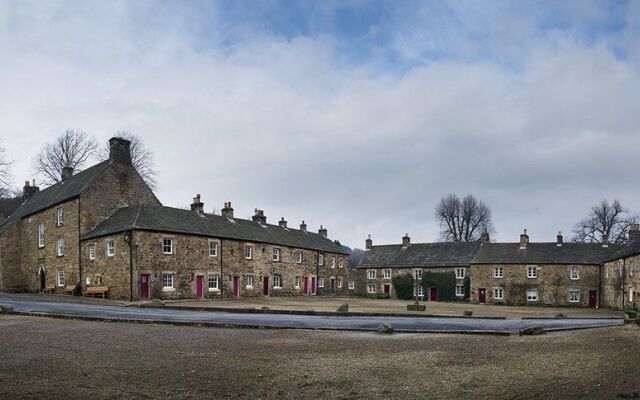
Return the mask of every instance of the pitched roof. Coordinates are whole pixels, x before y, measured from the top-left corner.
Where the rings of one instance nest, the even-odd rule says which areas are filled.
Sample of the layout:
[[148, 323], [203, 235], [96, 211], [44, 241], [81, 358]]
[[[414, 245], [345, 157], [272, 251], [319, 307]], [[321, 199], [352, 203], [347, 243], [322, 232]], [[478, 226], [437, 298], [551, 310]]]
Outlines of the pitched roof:
[[374, 246], [364, 254], [358, 266], [359, 269], [366, 268], [406, 268], [468, 266], [480, 247], [480, 242], [443, 242], [439, 243], [422, 243], [412, 244], [404, 249], [401, 244]]
[[261, 225], [253, 221], [237, 218], [231, 219], [221, 216], [209, 214], [199, 215], [193, 211], [161, 206], [140, 205], [120, 209], [109, 218], [103, 221], [91, 231], [83, 235], [83, 239], [88, 239], [120, 232], [131, 229], [188, 234], [274, 244], [344, 254], [349, 254], [342, 246], [319, 234], [269, 224]]
[[628, 244], [612, 254], [610, 256], [606, 261], [610, 261], [612, 260], [624, 258], [640, 254], [640, 240], [636, 240], [628, 243]]
[[3, 228], [15, 221], [48, 208], [76, 197], [82, 193], [106, 168], [111, 161], [106, 160], [75, 174], [61, 182], [57, 183], [42, 190], [36, 193], [28, 199], [24, 201], [0, 227], [0, 232], [3, 232]]
[[610, 244], [607, 248], [597, 243], [565, 243], [560, 247], [554, 242], [548, 243], [528, 243], [526, 249], [520, 250], [520, 243], [484, 243], [471, 264], [601, 264], [623, 246], [616, 244]]

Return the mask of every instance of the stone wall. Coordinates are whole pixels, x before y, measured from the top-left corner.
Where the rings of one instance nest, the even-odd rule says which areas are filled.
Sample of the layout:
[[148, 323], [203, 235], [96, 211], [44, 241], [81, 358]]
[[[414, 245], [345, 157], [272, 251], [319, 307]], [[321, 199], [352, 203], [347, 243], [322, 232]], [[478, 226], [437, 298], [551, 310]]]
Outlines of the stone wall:
[[601, 272], [602, 286], [602, 294], [601, 298], [602, 306], [615, 309], [630, 308], [636, 309], [640, 308], [640, 255], [630, 257], [611, 261], [604, 264]]
[[[130, 296], [130, 290], [129, 267], [130, 260], [129, 245], [125, 240], [123, 233], [82, 241], [81, 249], [83, 270], [83, 289], [93, 286], [109, 286], [109, 296], [114, 299], [129, 300]], [[107, 255], [107, 242], [112, 240], [115, 245], [115, 253], [112, 257]], [[95, 259], [91, 260], [89, 252], [90, 246], [95, 246]]]
[[22, 290], [26, 289], [27, 285], [26, 277], [22, 268], [21, 249], [21, 223], [14, 223], [7, 227], [4, 233], [0, 237], [0, 288], [8, 288], [13, 287]]
[[[599, 290], [599, 281], [600, 265], [565, 265], [557, 264], [529, 265], [519, 264], [515, 265], [507, 264], [490, 265], [486, 264], [474, 264], [470, 269], [471, 283], [471, 302], [478, 303], [479, 288], [486, 289], [486, 303], [490, 304], [531, 305], [549, 305], [588, 306], [590, 290]], [[527, 302], [526, 293], [528, 289], [537, 289], [538, 300], [534, 302]], [[527, 278], [527, 267], [537, 267], [537, 278]], [[570, 290], [579, 290], [579, 302], [570, 302]], [[573, 281], [570, 276], [571, 267], [577, 267], [579, 272], [579, 279]], [[494, 299], [494, 288], [503, 288], [503, 299]], [[497, 266], [503, 269], [503, 278], [494, 278], [494, 270]]]
[[[469, 273], [469, 267], [430, 267], [428, 268], [386, 268], [364, 269], [359, 269], [363, 275], [362, 279], [365, 281], [365, 287], [363, 293], [366, 297], [375, 298], [385, 295], [385, 285], [389, 285], [389, 298], [398, 298], [392, 282], [394, 277], [409, 274], [415, 278], [417, 271], [443, 272], [454, 273], [457, 268], [462, 268], [466, 277]], [[430, 288], [423, 288], [421, 299], [430, 300], [431, 296]], [[369, 279], [369, 270], [376, 270], [374, 279]], [[390, 270], [391, 274], [389, 279], [384, 278], [384, 270]], [[464, 285], [464, 277], [455, 280], [457, 285]], [[368, 285], [375, 285], [375, 293], [370, 293]], [[464, 300], [464, 296], [457, 296], [460, 300]]]

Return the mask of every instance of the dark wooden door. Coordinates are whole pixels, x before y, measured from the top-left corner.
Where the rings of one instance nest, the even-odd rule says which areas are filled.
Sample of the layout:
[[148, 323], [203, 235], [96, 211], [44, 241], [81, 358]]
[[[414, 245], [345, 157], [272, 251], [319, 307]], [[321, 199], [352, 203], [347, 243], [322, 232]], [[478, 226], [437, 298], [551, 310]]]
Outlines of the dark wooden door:
[[239, 297], [239, 278], [238, 276], [234, 276], [233, 278], [232, 293], [234, 297]]
[[46, 274], [44, 268], [41, 268], [40, 271], [40, 290], [43, 291], [45, 290], [46, 286]]
[[384, 294], [389, 294], [390, 292], [390, 286], [389, 284], [385, 284], [384, 287]]
[[316, 294], [316, 279], [317, 278], [313, 277], [311, 279], [311, 288], [312, 294]]
[[200, 275], [196, 277], [196, 298], [199, 299], [203, 299], [204, 297], [204, 276]]
[[140, 277], [140, 296], [142, 300], [148, 300], [149, 298], [149, 279], [150, 275], [148, 274], [142, 274]]
[[264, 296], [268, 296], [269, 294], [269, 277], [265, 276], [264, 278], [263, 276], [263, 286], [262, 284], [263, 294]]
[[304, 277], [303, 284], [303, 293], [306, 294], [310, 294], [310, 292], [308, 286], [308, 277]]
[[478, 291], [478, 302], [481, 303], [486, 303], [486, 289], [484, 288], [479, 288]]
[[437, 292], [437, 287], [431, 287], [430, 290], [430, 300], [433, 301], [437, 301], [438, 297]]
[[589, 307], [593, 307], [593, 308], [597, 307], [597, 290], [589, 290]]
[[336, 279], [332, 278], [330, 280], [330, 286], [331, 292], [335, 292], [335, 280]]

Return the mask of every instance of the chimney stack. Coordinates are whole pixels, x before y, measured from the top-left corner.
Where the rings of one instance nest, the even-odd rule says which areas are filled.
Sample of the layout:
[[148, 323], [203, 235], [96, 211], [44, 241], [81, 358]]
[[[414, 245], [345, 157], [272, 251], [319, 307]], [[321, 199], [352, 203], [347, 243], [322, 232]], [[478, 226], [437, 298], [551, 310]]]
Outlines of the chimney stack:
[[608, 247], [609, 243], [609, 239], [608, 234], [603, 234], [602, 237], [602, 247]]
[[633, 224], [630, 226], [629, 235], [629, 242], [635, 241], [639, 239], [640, 239], [640, 224]]
[[527, 229], [524, 229], [523, 235], [522, 233], [520, 236], [520, 249], [525, 250], [529, 242], [529, 237], [527, 233]]
[[558, 231], [557, 238], [557, 246], [559, 246], [559, 247], [563, 245], [563, 236], [561, 231]]
[[410, 245], [410, 236], [409, 238], [408, 233], [405, 233], [405, 236], [403, 236], [402, 241], [402, 247], [405, 248], [409, 247]]
[[370, 250], [372, 247], [372, 241], [371, 236], [369, 233], [368, 237], [365, 242], [365, 250]]
[[234, 218], [234, 210], [231, 205], [231, 202], [225, 202], [224, 205], [223, 209], [221, 210], [221, 214], [222, 216], [227, 218], [232, 219]]
[[25, 186], [23, 188], [23, 199], [26, 200], [33, 196], [34, 195], [39, 192], [39, 187], [36, 186], [35, 181], [34, 179], [33, 181], [33, 185], [30, 185], [30, 183], [27, 179], [25, 182]]
[[63, 181], [67, 179], [72, 176], [74, 171], [73, 167], [67, 166], [66, 166], [62, 168], [61, 176], [62, 180]]
[[287, 226], [287, 220], [286, 222], [283, 216], [279, 222], [279, 225], [281, 228], [285, 228], [286, 230]]
[[131, 165], [132, 163], [130, 150], [131, 142], [125, 139], [117, 137], [113, 137], [109, 140], [110, 150], [110, 156], [109, 158], [111, 162], [116, 163]]
[[480, 242], [483, 243], [488, 243], [490, 240], [489, 232], [485, 229], [482, 233], [480, 237]]
[[204, 215], [204, 204], [205, 203], [201, 202], [201, 198], [200, 194], [198, 194], [193, 198], [193, 202], [191, 205], [191, 211], [193, 211], [200, 215]]
[[263, 225], [267, 223], [266, 222], [267, 220], [265, 214], [264, 216], [264, 211], [256, 208], [254, 210], [254, 215], [252, 218], [253, 221], [258, 222], [258, 223]]
[[328, 235], [327, 229], [325, 227], [324, 229], [322, 225], [321, 224], [319, 231], [318, 229], [318, 233], [324, 237], [327, 237]]
[[307, 226], [304, 220], [302, 220], [302, 223], [300, 225], [300, 230], [304, 232], [308, 231], [307, 230]]

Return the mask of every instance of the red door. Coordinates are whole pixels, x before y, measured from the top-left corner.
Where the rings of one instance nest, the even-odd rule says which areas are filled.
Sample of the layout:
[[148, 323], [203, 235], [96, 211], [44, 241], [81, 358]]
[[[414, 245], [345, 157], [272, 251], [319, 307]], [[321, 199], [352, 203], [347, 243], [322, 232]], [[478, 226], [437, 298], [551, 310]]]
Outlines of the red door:
[[384, 294], [387, 294], [387, 296], [390, 292], [390, 286], [389, 284], [385, 284], [384, 287]]
[[437, 301], [438, 298], [437, 293], [437, 287], [431, 287], [430, 290], [430, 300], [433, 301]]
[[478, 302], [481, 303], [486, 303], [486, 289], [484, 288], [479, 288], [478, 291]]
[[142, 300], [148, 300], [149, 298], [149, 274], [142, 274], [140, 277], [140, 296]]
[[311, 290], [312, 294], [316, 295], [316, 279], [317, 278], [313, 277], [311, 279]]
[[306, 294], [310, 294], [310, 292], [308, 290], [308, 277], [304, 277], [303, 286], [303, 293]]
[[204, 276], [200, 275], [196, 277], [196, 298], [199, 299], [204, 299]]
[[234, 276], [233, 278], [233, 282], [232, 291], [233, 297], [239, 297], [239, 278], [238, 276]]
[[597, 307], [597, 290], [589, 290], [589, 307], [593, 307], [593, 308]]
[[264, 296], [268, 296], [269, 294], [269, 277], [265, 276], [264, 278], [263, 276], [263, 285], [262, 287]]

